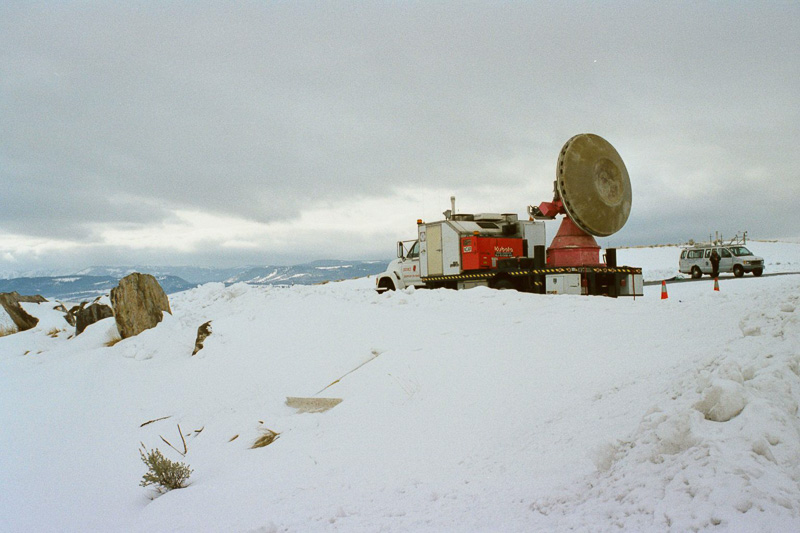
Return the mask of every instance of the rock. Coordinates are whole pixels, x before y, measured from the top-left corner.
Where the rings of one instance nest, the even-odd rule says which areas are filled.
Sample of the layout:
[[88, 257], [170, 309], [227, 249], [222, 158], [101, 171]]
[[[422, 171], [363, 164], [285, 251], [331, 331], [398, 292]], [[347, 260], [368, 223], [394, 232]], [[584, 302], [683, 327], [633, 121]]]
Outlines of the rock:
[[17, 299], [18, 302], [29, 303], [44, 303], [49, 301], [41, 295], [34, 295], [30, 296], [26, 295], [19, 295], [17, 292], [8, 293], [6, 294], [14, 295]]
[[20, 306], [20, 302], [31, 303], [42, 303], [48, 301], [40, 295], [32, 296], [23, 296], [14, 291], [10, 293], [0, 293], [0, 303], [16, 326], [18, 331], [23, 331], [31, 329], [38, 324], [38, 318], [31, 316]]
[[76, 317], [79, 312], [86, 306], [86, 302], [82, 302], [80, 305], [76, 305], [67, 310], [65, 315], [65, 319], [72, 327], [76, 326]]
[[199, 352], [203, 347], [204, 340], [211, 335], [212, 331], [211, 326], [211, 321], [209, 321], [199, 326], [194, 350], [192, 356]]
[[132, 273], [120, 280], [119, 285], [111, 291], [110, 297], [116, 322], [120, 335], [124, 339], [138, 334], [147, 329], [155, 327], [163, 318], [163, 312], [171, 313], [168, 298], [156, 279], [150, 274]]
[[88, 326], [103, 319], [114, 316], [112, 309], [107, 305], [96, 303], [94, 303], [86, 307], [81, 306], [74, 318], [76, 330], [76, 335], [78, 335], [84, 331]]
[[306, 397], [287, 397], [285, 402], [287, 406], [296, 409], [296, 413], [320, 413], [331, 409], [343, 401], [341, 398]]

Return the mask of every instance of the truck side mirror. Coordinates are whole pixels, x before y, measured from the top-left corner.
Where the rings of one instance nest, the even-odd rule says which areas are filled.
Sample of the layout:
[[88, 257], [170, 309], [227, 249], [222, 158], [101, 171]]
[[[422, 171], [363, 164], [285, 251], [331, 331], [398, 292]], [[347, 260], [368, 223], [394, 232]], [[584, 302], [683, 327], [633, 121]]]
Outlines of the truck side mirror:
[[403, 257], [404, 259], [404, 252], [403, 243], [400, 241], [398, 241], [397, 246], [397, 257], [402, 259]]

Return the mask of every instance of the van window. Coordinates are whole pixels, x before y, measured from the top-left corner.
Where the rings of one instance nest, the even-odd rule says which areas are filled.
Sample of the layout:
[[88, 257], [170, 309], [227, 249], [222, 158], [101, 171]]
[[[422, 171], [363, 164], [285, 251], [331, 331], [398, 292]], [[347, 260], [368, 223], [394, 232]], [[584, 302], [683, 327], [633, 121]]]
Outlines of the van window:
[[731, 252], [736, 256], [743, 256], [752, 255], [752, 254], [746, 247], [742, 246], [737, 246], [739, 247], [735, 247], [731, 248]]
[[685, 259], [687, 254], [687, 251], [685, 250], [683, 250], [680, 257], [681, 259]]
[[711, 254], [711, 249], [706, 249], [705, 252], [705, 258], [709, 258]]
[[723, 249], [720, 249], [721, 255], [721, 257], [726, 258], [730, 258], [731, 256], [731, 254], [729, 250], [725, 248], [721, 248]]
[[689, 250], [688, 254], [688, 258], [691, 259], [697, 259], [702, 258], [703, 250]]

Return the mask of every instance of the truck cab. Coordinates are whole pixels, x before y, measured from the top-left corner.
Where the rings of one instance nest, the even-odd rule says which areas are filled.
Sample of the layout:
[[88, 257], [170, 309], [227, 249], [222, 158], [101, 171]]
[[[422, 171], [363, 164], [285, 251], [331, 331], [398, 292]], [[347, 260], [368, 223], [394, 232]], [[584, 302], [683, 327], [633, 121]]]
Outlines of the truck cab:
[[397, 258], [389, 263], [386, 271], [378, 276], [376, 280], [376, 289], [379, 294], [390, 290], [397, 290], [412, 286], [422, 287], [424, 284], [421, 279], [420, 262], [420, 245], [419, 238], [415, 240], [398, 241], [397, 246]]

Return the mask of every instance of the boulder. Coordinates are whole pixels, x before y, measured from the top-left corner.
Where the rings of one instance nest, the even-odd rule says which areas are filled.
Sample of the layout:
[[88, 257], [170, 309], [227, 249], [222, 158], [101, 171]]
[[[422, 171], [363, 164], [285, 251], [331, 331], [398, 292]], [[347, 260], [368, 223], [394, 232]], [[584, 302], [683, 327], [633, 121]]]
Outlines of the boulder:
[[103, 319], [114, 316], [112, 309], [106, 305], [97, 303], [93, 303], [87, 307], [81, 307], [74, 316], [76, 331], [76, 335], [78, 335], [84, 331], [88, 326]]
[[204, 340], [211, 335], [212, 331], [211, 326], [211, 320], [199, 326], [198, 330], [195, 347], [192, 356], [199, 352], [203, 347]]
[[32, 296], [23, 296], [14, 291], [10, 293], [0, 293], [0, 303], [16, 326], [18, 331], [23, 331], [31, 329], [37, 325], [39, 320], [29, 314], [20, 306], [20, 302], [33, 303], [42, 303], [48, 301], [40, 295]]
[[65, 319], [71, 326], [76, 327], [76, 318], [77, 314], [83, 310], [87, 302], [83, 302], [79, 305], [75, 305], [65, 312]]
[[132, 273], [120, 280], [119, 285], [111, 290], [110, 297], [116, 322], [120, 335], [123, 339], [134, 336], [145, 330], [156, 326], [163, 319], [163, 312], [171, 313], [168, 298], [156, 279], [150, 274]]

